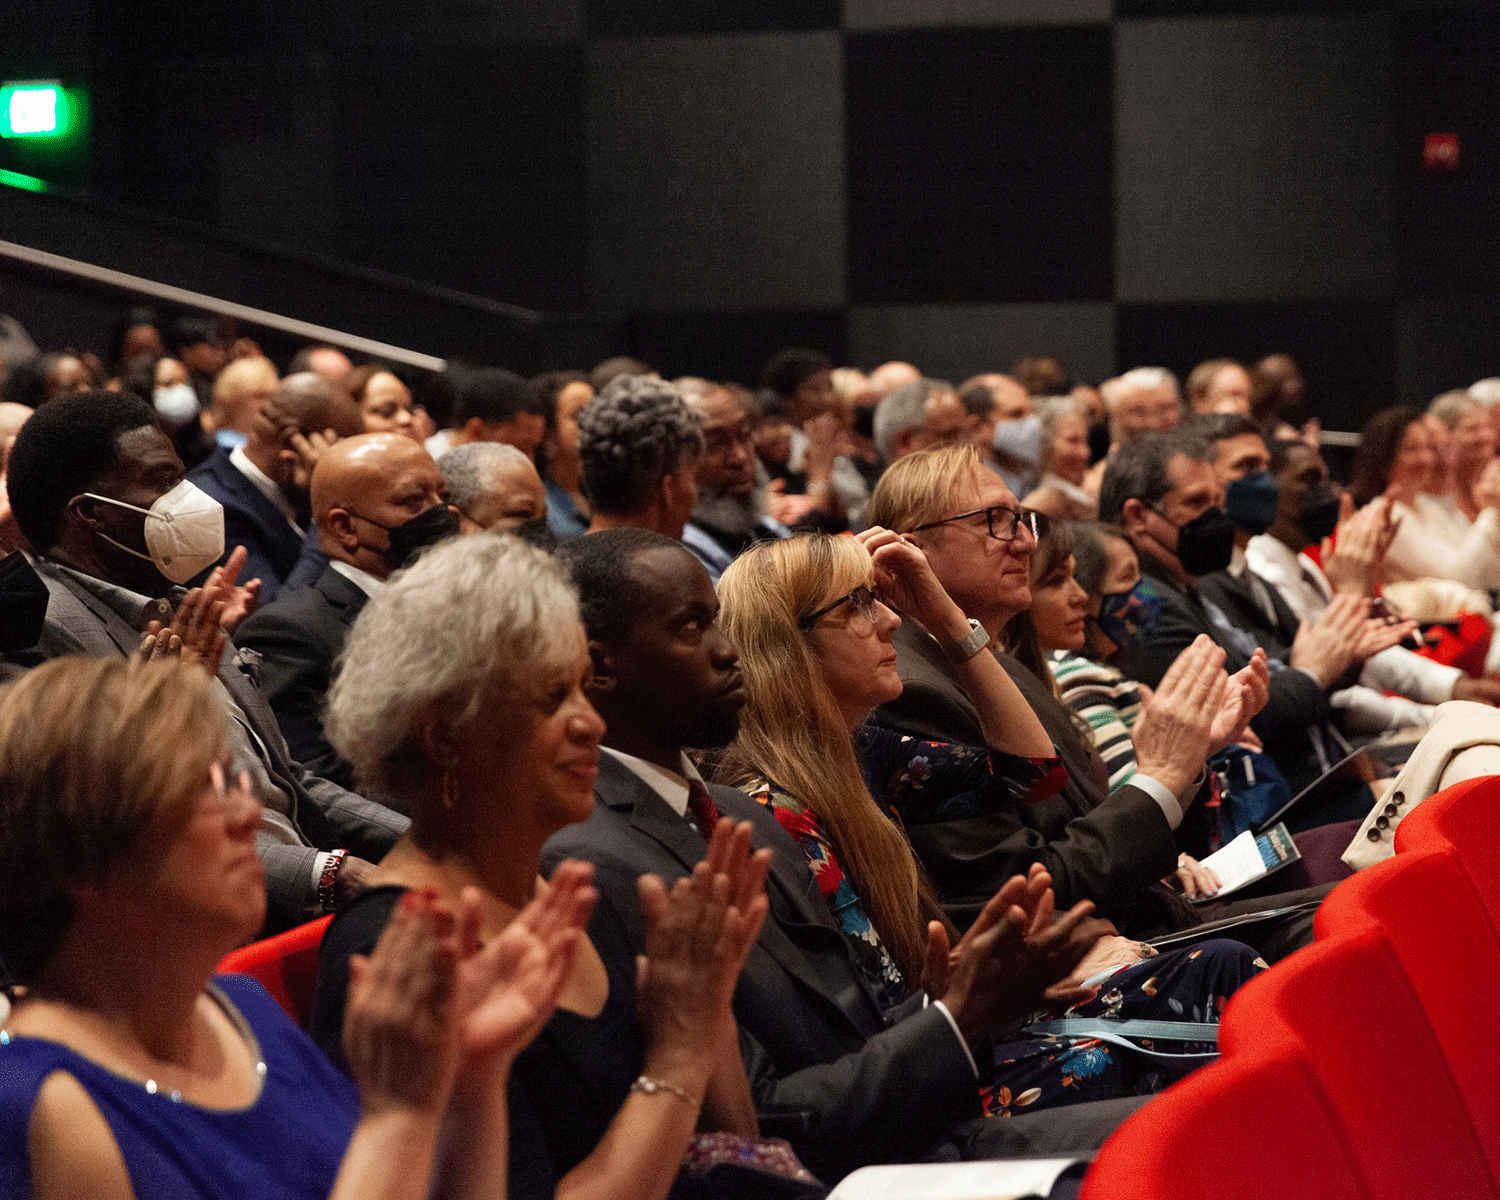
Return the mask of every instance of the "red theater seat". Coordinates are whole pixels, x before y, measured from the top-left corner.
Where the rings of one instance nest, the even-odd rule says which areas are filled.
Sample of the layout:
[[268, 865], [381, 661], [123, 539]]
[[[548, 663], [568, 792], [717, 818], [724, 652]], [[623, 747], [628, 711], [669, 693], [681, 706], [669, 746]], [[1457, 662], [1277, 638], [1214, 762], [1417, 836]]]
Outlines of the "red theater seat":
[[247, 974], [259, 980], [293, 1020], [305, 1029], [310, 1016], [316, 980], [320, 942], [333, 917], [325, 916], [231, 953], [219, 965], [218, 972]]

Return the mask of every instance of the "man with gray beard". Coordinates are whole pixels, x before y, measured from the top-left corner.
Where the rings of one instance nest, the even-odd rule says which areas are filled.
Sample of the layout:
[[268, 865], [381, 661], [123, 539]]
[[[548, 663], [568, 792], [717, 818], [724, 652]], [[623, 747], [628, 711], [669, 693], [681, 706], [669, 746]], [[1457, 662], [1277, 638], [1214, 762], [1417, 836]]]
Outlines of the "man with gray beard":
[[768, 515], [768, 494], [765, 480], [760, 476], [749, 417], [735, 393], [710, 381], [689, 377], [675, 382], [688, 405], [700, 418], [706, 446], [697, 466], [698, 500], [681, 540], [705, 566], [714, 582], [739, 553], [756, 541], [790, 536], [791, 529]]

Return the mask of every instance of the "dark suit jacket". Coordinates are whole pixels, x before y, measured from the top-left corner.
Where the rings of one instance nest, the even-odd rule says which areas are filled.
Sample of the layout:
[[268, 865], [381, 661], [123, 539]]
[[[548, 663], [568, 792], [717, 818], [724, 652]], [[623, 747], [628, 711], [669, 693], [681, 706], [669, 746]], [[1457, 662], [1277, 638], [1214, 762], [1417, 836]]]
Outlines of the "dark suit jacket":
[[[996, 654], [1058, 747], [1070, 780], [1061, 793], [1038, 802], [970, 819], [906, 828], [913, 845], [956, 920], [969, 920], [1009, 875], [1026, 873], [1032, 863], [1042, 862], [1051, 875], [1058, 903], [1063, 907], [1091, 898], [1102, 915], [1119, 919], [1147, 887], [1175, 869], [1177, 850], [1171, 828], [1156, 801], [1146, 792], [1129, 784], [1108, 796], [1107, 773], [1096, 751], [1083, 747], [1067, 712], [1040, 681], [1007, 654]], [[907, 622], [896, 632], [897, 667], [905, 688], [901, 696], [877, 709], [870, 717], [876, 724], [924, 739], [980, 746], [986, 744], [977, 713], [936, 642], [914, 622]]]
[[[357, 856], [378, 862], [409, 824], [406, 817], [312, 774], [291, 758], [272, 714], [245, 671], [246, 660], [226, 653], [219, 676], [233, 703], [229, 714], [249, 736], [268, 775], [282, 790], [261, 797], [267, 804], [256, 840], [266, 872], [268, 903], [266, 930], [273, 932], [307, 920], [314, 859], [318, 851], [344, 847]], [[134, 653], [141, 637], [121, 615], [42, 559], [35, 566], [51, 595], [42, 637], [36, 648], [7, 658], [25, 668], [64, 654], [100, 657]]]
[[294, 529], [283, 514], [230, 459], [230, 451], [220, 446], [208, 459], [190, 472], [187, 477], [224, 506], [226, 552], [238, 545], [244, 545], [248, 557], [240, 579], [247, 581], [258, 576], [262, 581], [261, 602], [265, 603], [272, 599], [294, 567], [302, 548], [303, 534]]
[[[1174, 660], [1200, 634], [1206, 634], [1226, 650], [1226, 669], [1232, 673], [1247, 665], [1248, 658], [1210, 618], [1195, 592], [1204, 581], [1187, 590], [1180, 587], [1161, 564], [1142, 553], [1139, 564], [1162, 600], [1161, 616], [1156, 626], [1124, 651], [1119, 665], [1126, 675], [1155, 687]], [[1315, 679], [1301, 671], [1286, 669], [1271, 673], [1269, 702], [1251, 724], [1295, 794], [1319, 776], [1321, 767], [1308, 735], [1309, 726], [1326, 726], [1330, 711], [1327, 693]], [[1235, 583], [1234, 596], [1220, 584], [1210, 583], [1205, 591], [1233, 622], [1238, 623], [1247, 604], [1258, 614], [1254, 600]], [[1243, 627], [1254, 637], [1260, 636], [1269, 655], [1285, 655], [1286, 645], [1262, 615]], [[1295, 636], [1296, 621], [1292, 617], [1290, 627]]]
[[[979, 1111], [977, 1085], [962, 1047], [943, 1013], [916, 1000], [887, 1012], [866, 980], [822, 898], [801, 851], [766, 809], [741, 793], [717, 786], [710, 789], [723, 814], [754, 824], [753, 845], [774, 849], [773, 867], [767, 885], [771, 911], [744, 968], [734, 999], [756, 1103], [763, 1112], [788, 1110], [806, 1115], [806, 1129], [786, 1133], [808, 1168], [829, 1183], [861, 1165], [919, 1159], [934, 1152]], [[646, 935], [636, 892], [638, 876], [651, 871], [669, 883], [688, 874], [707, 849], [695, 829], [623, 764], [602, 754], [593, 817], [559, 832], [543, 848], [543, 871], [548, 874], [564, 857], [594, 862], [602, 909], [625, 925], [639, 953]]]
[[259, 684], [294, 758], [314, 773], [351, 789], [354, 785], [352, 769], [328, 742], [323, 731], [324, 706], [335, 663], [355, 619], [367, 600], [366, 592], [329, 565], [311, 587], [287, 589], [245, 621], [234, 638], [237, 645], [260, 654]]
[[308, 587], [313, 585], [327, 567], [329, 562], [321, 547], [321, 535], [316, 525], [311, 525], [306, 535], [296, 565], [283, 581], [283, 588]]

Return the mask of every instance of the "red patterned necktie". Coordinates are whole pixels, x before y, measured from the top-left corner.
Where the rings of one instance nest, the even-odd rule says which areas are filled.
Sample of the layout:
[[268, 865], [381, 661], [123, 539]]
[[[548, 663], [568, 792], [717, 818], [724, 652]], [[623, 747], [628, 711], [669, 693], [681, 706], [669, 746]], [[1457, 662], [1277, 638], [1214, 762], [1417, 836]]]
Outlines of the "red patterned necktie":
[[688, 795], [687, 804], [688, 810], [705, 841], [709, 840], [718, 823], [720, 815], [717, 807], [705, 784], [699, 780], [690, 780], [688, 786]]

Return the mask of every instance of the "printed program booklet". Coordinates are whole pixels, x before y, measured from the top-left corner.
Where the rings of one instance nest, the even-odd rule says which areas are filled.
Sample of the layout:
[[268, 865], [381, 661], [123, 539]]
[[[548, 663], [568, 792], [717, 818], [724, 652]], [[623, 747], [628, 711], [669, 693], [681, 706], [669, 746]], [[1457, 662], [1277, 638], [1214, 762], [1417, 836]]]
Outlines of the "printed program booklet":
[[1220, 899], [1300, 858], [1300, 853], [1284, 823], [1279, 823], [1259, 836], [1249, 830], [1244, 831], [1216, 852], [1202, 860], [1202, 865], [1211, 868], [1222, 882], [1215, 896], [1198, 898], [1197, 903]]

